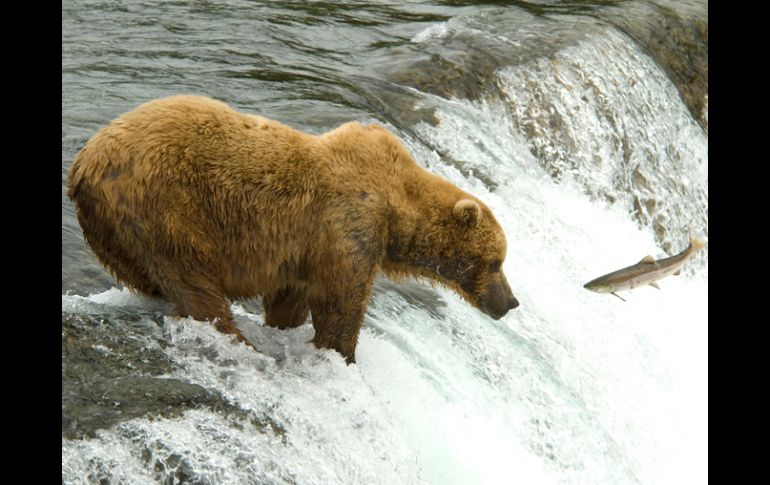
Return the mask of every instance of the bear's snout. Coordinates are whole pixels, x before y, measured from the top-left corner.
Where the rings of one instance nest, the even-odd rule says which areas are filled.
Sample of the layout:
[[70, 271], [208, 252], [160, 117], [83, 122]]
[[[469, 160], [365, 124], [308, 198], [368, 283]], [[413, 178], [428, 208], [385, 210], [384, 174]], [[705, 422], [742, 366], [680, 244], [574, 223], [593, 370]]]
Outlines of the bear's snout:
[[486, 314], [496, 320], [501, 318], [508, 313], [508, 311], [519, 306], [519, 302], [514, 296], [504, 276], [502, 274], [492, 280], [487, 287], [486, 291], [479, 299], [479, 309]]
[[514, 309], [519, 306], [519, 303], [517, 299], [511, 295], [508, 302], [508, 308], [509, 310]]

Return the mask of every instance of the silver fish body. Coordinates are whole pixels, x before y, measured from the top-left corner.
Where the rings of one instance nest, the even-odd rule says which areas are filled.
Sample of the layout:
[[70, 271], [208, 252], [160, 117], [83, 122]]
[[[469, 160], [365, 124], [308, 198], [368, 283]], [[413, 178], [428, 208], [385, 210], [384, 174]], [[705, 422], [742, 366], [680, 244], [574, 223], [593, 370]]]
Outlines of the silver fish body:
[[650, 256], [646, 256], [638, 263], [607, 274], [599, 277], [585, 284], [583, 288], [600, 293], [611, 293], [616, 295], [616, 291], [628, 290], [642, 286], [651, 285], [657, 288], [656, 281], [673, 274], [677, 274], [694, 253], [703, 247], [705, 243], [691, 236], [690, 245], [682, 252], [670, 257], [656, 260]]

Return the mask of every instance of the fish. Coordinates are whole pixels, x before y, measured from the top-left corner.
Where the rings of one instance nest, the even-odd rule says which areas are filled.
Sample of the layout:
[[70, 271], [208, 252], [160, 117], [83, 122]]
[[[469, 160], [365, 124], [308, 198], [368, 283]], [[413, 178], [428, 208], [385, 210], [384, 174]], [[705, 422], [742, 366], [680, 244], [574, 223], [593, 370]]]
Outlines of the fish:
[[680, 253], [673, 256], [657, 260], [650, 256], [646, 256], [638, 263], [607, 274], [599, 277], [582, 286], [587, 289], [599, 293], [609, 293], [625, 301], [627, 301], [614, 292], [618, 291], [627, 290], [647, 285], [660, 289], [656, 282], [661, 279], [672, 274], [678, 275], [686, 262], [699, 250], [705, 246], [705, 242], [691, 235], [688, 247]]

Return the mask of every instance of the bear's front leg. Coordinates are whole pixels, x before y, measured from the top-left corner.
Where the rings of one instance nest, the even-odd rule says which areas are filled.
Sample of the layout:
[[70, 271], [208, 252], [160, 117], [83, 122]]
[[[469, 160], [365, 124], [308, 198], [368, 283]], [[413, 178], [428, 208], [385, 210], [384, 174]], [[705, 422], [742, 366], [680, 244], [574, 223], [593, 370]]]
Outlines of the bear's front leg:
[[315, 335], [312, 341], [318, 348], [325, 348], [337, 350], [345, 359], [348, 364], [355, 363], [355, 351], [360, 330], [362, 326], [374, 278], [370, 276], [366, 281], [339, 280], [325, 288], [325, 292], [310, 297], [310, 308]]

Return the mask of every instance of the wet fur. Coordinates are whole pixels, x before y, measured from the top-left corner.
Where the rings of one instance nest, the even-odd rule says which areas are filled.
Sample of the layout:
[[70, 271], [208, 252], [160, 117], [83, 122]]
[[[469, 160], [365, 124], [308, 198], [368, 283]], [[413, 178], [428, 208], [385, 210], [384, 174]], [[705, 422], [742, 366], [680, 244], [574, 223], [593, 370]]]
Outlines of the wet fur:
[[92, 136], [69, 168], [68, 194], [75, 204], [85, 239], [103, 264], [125, 285], [148, 295], [163, 296], [177, 305], [177, 314], [214, 322], [220, 330], [245, 340], [233, 322], [228, 301], [263, 295], [267, 325], [283, 328], [297, 327], [312, 315], [316, 346], [338, 350], [351, 363], [375, 275], [381, 270], [395, 278], [407, 275], [426, 277], [452, 288], [484, 312], [497, 315], [515, 302], [502, 272], [488, 269], [505, 258], [505, 237], [490, 210], [479, 200], [418, 166], [398, 139], [383, 127], [350, 123], [316, 137], [259, 116], [242, 114], [210, 98], [183, 95], [151, 101], [115, 120]]

